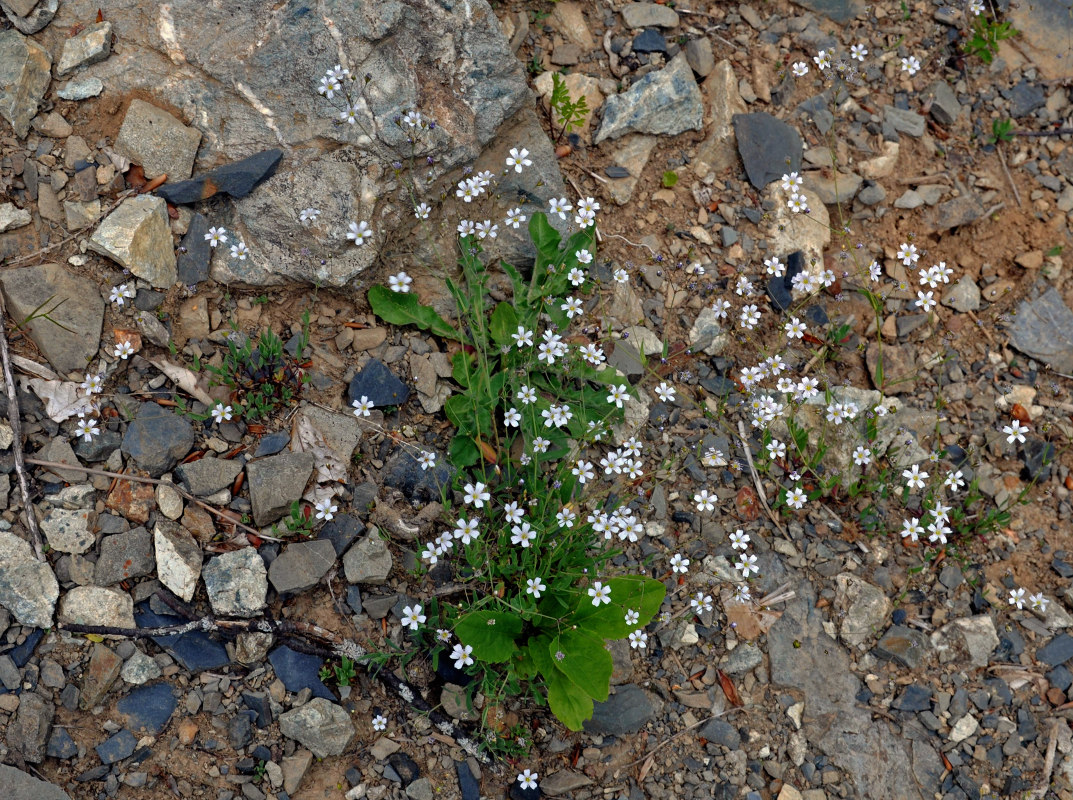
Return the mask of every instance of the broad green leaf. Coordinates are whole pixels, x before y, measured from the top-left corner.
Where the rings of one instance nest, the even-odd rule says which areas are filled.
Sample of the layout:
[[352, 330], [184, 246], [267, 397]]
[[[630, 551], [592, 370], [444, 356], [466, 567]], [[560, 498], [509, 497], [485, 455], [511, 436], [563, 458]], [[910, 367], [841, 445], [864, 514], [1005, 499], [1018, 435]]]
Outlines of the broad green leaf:
[[501, 261], [501, 266], [511, 279], [513, 285], [514, 301], [522, 313], [522, 325], [528, 317], [527, 311], [528, 309], [527, 290], [523, 278], [519, 270], [512, 265], [504, 261]]
[[449, 446], [448, 456], [450, 461], [455, 467], [462, 468], [470, 467], [477, 463], [480, 458], [480, 451], [473, 438], [463, 434], [455, 434]]
[[464, 388], [469, 388], [470, 382], [469, 374], [470, 376], [474, 369], [471, 363], [474, 359], [473, 355], [460, 350], [453, 355], [451, 360], [452, 366], [452, 378]]
[[415, 325], [424, 330], [429, 330], [436, 335], [457, 341], [461, 340], [457, 331], [429, 306], [421, 305], [415, 295], [410, 293], [393, 292], [386, 287], [378, 285], [370, 288], [367, 296], [375, 315], [387, 322], [398, 325]]
[[[595, 607], [586, 593], [580, 597], [578, 608], [568, 620], [582, 629], [606, 639], [625, 638], [630, 632], [648, 624], [658, 611], [667, 590], [661, 581], [637, 576], [610, 579], [607, 584], [611, 589], [611, 602]], [[626, 625], [625, 614], [629, 609], [639, 613], [638, 623]]]
[[559, 671], [554, 678], [545, 677], [548, 693], [548, 703], [553, 714], [570, 730], [575, 732], [582, 730], [584, 721], [592, 718], [594, 710], [594, 700]]
[[463, 644], [473, 646], [473, 657], [488, 662], [501, 662], [510, 659], [516, 648], [515, 639], [521, 632], [523, 624], [521, 618], [514, 614], [490, 610], [483, 610], [468, 614], [459, 621], [455, 628], [455, 633]]
[[444, 410], [450, 421], [461, 434], [473, 435], [478, 433], [478, 424], [475, 414], [472, 399], [464, 394], [450, 396], [444, 404]]
[[499, 302], [491, 315], [489, 329], [492, 339], [501, 346], [513, 346], [512, 334], [516, 333], [518, 324], [518, 317], [512, 305], [505, 302]]
[[557, 667], [576, 685], [592, 698], [601, 702], [607, 699], [609, 691], [609, 682], [613, 668], [611, 653], [606, 650], [603, 638], [586, 630], [580, 629], [569, 629], [564, 631], [549, 644], [549, 651], [556, 660]]
[[548, 261], [553, 263], [557, 260], [559, 253], [559, 245], [561, 241], [561, 235], [549, 222], [545, 212], [537, 212], [530, 218], [529, 229], [530, 237], [539, 254]]

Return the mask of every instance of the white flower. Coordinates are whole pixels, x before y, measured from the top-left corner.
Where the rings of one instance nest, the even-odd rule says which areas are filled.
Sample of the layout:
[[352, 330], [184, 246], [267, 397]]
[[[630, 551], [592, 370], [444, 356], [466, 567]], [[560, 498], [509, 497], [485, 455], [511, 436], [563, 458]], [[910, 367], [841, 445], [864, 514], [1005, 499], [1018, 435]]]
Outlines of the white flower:
[[476, 230], [479, 238], [482, 239], [489, 238], [493, 239], [497, 238], [498, 229], [498, 225], [492, 224], [491, 220], [485, 220], [484, 222], [475, 224]]
[[647, 647], [647, 633], [640, 629], [630, 632], [628, 639], [629, 638], [631, 648], [636, 649], [641, 648], [643, 649]]
[[819, 69], [824, 70], [828, 69], [831, 63], [830, 56], [825, 50], [820, 50], [817, 55], [813, 57], [813, 61], [815, 62]]
[[737, 529], [729, 538], [733, 549], [747, 550], [750, 540], [750, 536], [741, 529]]
[[1042, 592], [1037, 593], [1029, 596], [1029, 600], [1033, 609], [1045, 614], [1048, 603], [1051, 602], [1044, 596]]
[[671, 386], [665, 382], [661, 382], [656, 388], [655, 390], [661, 401], [670, 402], [675, 399], [676, 390]]
[[767, 274], [776, 277], [782, 277], [785, 273], [785, 266], [778, 257], [772, 257], [764, 260], [764, 264], [766, 269]]
[[704, 489], [694, 495], [693, 499], [696, 504], [699, 511], [710, 511], [714, 510], [716, 497], [709, 493], [708, 489]]
[[984, 12], [985, 8], [983, 0], [971, 0], [969, 8], [972, 13], [977, 16]]
[[329, 74], [322, 77], [318, 89], [318, 93], [324, 95], [329, 99], [333, 98], [335, 92], [343, 90], [339, 81], [333, 74]]
[[456, 644], [450, 656], [454, 660], [454, 665], [456, 669], [461, 669], [465, 666], [473, 664], [474, 660], [470, 654], [473, 650], [472, 646], [466, 645]]
[[609, 586], [605, 586], [601, 581], [595, 581], [592, 587], [588, 588], [588, 595], [593, 598], [593, 605], [598, 607], [602, 604], [609, 604], [611, 591]]
[[76, 426], [76, 435], [81, 436], [85, 442], [91, 442], [94, 436], [98, 435], [100, 431], [98, 427], [94, 424], [94, 420], [87, 418], [82, 418]]
[[127, 284], [122, 284], [112, 288], [109, 297], [110, 301], [121, 307], [125, 304], [125, 300], [133, 298], [135, 294], [134, 290], [129, 288]]
[[964, 486], [963, 476], [962, 471], [958, 470], [953, 472], [948, 473], [944, 481], [944, 486], [953, 491], [957, 491], [960, 487]]
[[760, 312], [755, 304], [751, 304], [743, 307], [741, 314], [741, 327], [752, 330], [759, 321], [761, 316]]
[[101, 393], [102, 389], [103, 377], [99, 374], [93, 375], [86, 373], [84, 381], [80, 384], [80, 388], [84, 390], [89, 395]]
[[578, 477], [578, 482], [584, 484], [595, 476], [592, 467], [592, 463], [580, 459], [572, 469], [572, 474]]
[[782, 187], [785, 191], [794, 192], [803, 186], [803, 179], [797, 171], [782, 175]]
[[542, 453], [546, 452], [551, 442], [543, 437], [537, 436], [532, 441], [533, 452]]
[[568, 274], [568, 278], [572, 286], [577, 287], [583, 283], [585, 279], [585, 275], [584, 271], [577, 267], [573, 267]]
[[532, 161], [528, 158], [529, 152], [526, 148], [511, 148], [510, 152], [506, 160], [507, 167], [513, 167], [516, 173], [521, 173], [524, 167], [532, 166]]
[[919, 465], [913, 465], [912, 469], [907, 469], [902, 472], [902, 476], [907, 479], [907, 485], [909, 489], [917, 488], [922, 489], [925, 485], [925, 480], [930, 473], [920, 471]]
[[578, 205], [579, 211], [592, 215], [601, 209], [600, 203], [590, 196], [579, 200]]
[[871, 455], [869, 450], [862, 445], [860, 445], [854, 449], [852, 456], [856, 465], [861, 466], [866, 466], [871, 463]]
[[402, 121], [411, 127], [419, 127], [423, 124], [422, 115], [419, 111], [414, 110], [410, 110], [403, 116]]
[[428, 543], [425, 547], [421, 554], [421, 559], [428, 561], [430, 565], [435, 565], [438, 561], [439, 549], [434, 544]]
[[394, 275], [389, 276], [389, 284], [392, 291], [398, 293], [408, 293], [413, 280], [404, 270]]
[[227, 242], [226, 232], [223, 227], [210, 227], [204, 238], [205, 240], [209, 241], [210, 247], [215, 248], [219, 244]]
[[690, 559], [685, 559], [681, 554], [675, 553], [670, 560], [670, 564], [674, 573], [684, 574], [688, 571], [688, 567], [690, 563]]
[[517, 780], [521, 784], [521, 788], [527, 790], [538, 789], [538, 784], [537, 780], [539, 776], [538, 773], [534, 773], [529, 769], [525, 769], [522, 773], [517, 776]]
[[908, 73], [909, 77], [914, 75], [921, 69], [921, 62], [917, 57], [913, 56], [901, 58], [902, 70]]
[[360, 399], [352, 401], [352, 405], [354, 408], [354, 416], [360, 416], [369, 417], [371, 411], [374, 407], [374, 403], [367, 398], [364, 394]]
[[418, 630], [419, 626], [426, 621], [426, 616], [422, 612], [423, 609], [421, 604], [415, 604], [413, 607], [407, 606], [403, 608], [403, 623], [404, 627], [409, 626], [411, 630]]
[[387, 719], [382, 715], [378, 715], [373, 718], [372, 723], [373, 729], [376, 731], [382, 731], [386, 730], [387, 726]]
[[569, 506], [564, 506], [556, 515], [556, 521], [561, 527], [572, 528], [577, 516]]
[[905, 266], [909, 266], [918, 261], [919, 257], [916, 246], [909, 243], [902, 243], [895, 256], [900, 259]]
[[315, 222], [321, 213], [319, 209], [310, 207], [302, 210], [299, 216], [301, 223], [308, 224], [311, 222]]
[[866, 59], [864, 57], [868, 54], [868, 51], [863, 43], [852, 45], [850, 49], [851, 58], [855, 59], [862, 62]]
[[231, 257], [244, 261], [248, 256], [250, 252], [249, 247], [243, 242], [241, 241], [236, 244], [232, 245], [230, 249]]
[[759, 569], [756, 565], [757, 559], [757, 555], [749, 554], [743, 552], [739, 556], [739, 560], [735, 564], [738, 570], [742, 573], [743, 577], [747, 579], [751, 572], [759, 573]]
[[549, 202], [549, 214], [558, 214], [561, 220], [566, 220], [566, 213], [574, 209], [573, 207], [567, 198], [552, 198]]
[[801, 213], [807, 211], [807, 198], [802, 194], [795, 194], [791, 195], [787, 202], [788, 208], [794, 213]]
[[809, 72], [809, 68], [806, 62], [802, 61], [798, 61], [793, 64], [792, 69], [794, 75], [798, 77], [803, 77]]
[[129, 341], [124, 341], [117, 344], [113, 355], [124, 360], [134, 353], [134, 349], [132, 345]]
[[332, 498], [326, 498], [319, 501], [315, 504], [315, 509], [317, 510], [316, 519], [322, 519], [326, 521], [330, 521], [334, 518], [334, 514], [339, 508], [332, 503]]
[[1011, 589], [1008, 600], [1009, 604], [1016, 606], [1016, 608], [1020, 610], [1024, 607], [1026, 590], [1022, 587], [1018, 587], [1017, 589]]
[[528, 218], [522, 213], [520, 208], [514, 208], [509, 210], [505, 219], [505, 225], [516, 229]]
[[877, 261], [874, 260], [869, 266], [869, 272], [871, 281], [878, 282], [881, 276], [881, 268]]
[[475, 232], [475, 226], [472, 221], [463, 219], [461, 220], [456, 229], [460, 236], [472, 236]]
[[803, 336], [806, 331], [806, 325], [796, 317], [792, 317], [790, 321], [786, 323], [784, 327], [788, 339], [803, 338]]
[[727, 312], [731, 306], [730, 302], [724, 299], [713, 301], [712, 309], [717, 319], [727, 319]]
[[582, 264], [588, 264], [592, 262], [593, 258], [592, 254], [586, 249], [581, 249], [575, 252], [575, 256], [578, 262]]
[[794, 488], [786, 493], [786, 500], [787, 504], [798, 510], [803, 507], [807, 500], [807, 496], [798, 485], [794, 487]]
[[535, 389], [529, 386], [523, 385], [516, 394], [516, 399], [527, 405], [536, 402], [537, 397], [536, 394]]
[[695, 613], [700, 613], [703, 611], [711, 612], [713, 608], [711, 596], [706, 595], [702, 592], [697, 592], [691, 599], [690, 603]]
[[520, 325], [517, 328], [517, 332], [511, 335], [520, 350], [523, 346], [533, 346], [533, 330], [526, 330], [524, 326]]
[[909, 539], [914, 542], [918, 541], [919, 537], [924, 532], [919, 520], [919, 518], [912, 518], [903, 521], [903, 527], [901, 533], [901, 537]]
[[620, 284], [624, 284], [628, 282], [629, 278], [629, 275], [626, 269], [620, 267], [615, 270], [613, 274], [614, 280]]
[[422, 202], [415, 207], [414, 212], [416, 219], [427, 220], [432, 209], [426, 203]]
[[366, 221], [357, 222], [353, 221], [349, 223], [349, 231], [345, 237], [354, 241], [355, 246], [361, 246], [367, 238], [371, 237], [372, 233], [372, 229]]
[[1011, 443], [1016, 441], [1020, 443], [1025, 443], [1024, 432], [1031, 430], [1026, 426], [1022, 426], [1018, 419], [1013, 419], [1011, 424], [1003, 427], [1002, 432], [1008, 434], [1006, 442]]
[[626, 624], [631, 626], [636, 625], [639, 620], [639, 612], [633, 609], [628, 609], [625, 615], [625, 620]]
[[619, 385], [610, 387], [610, 393], [606, 398], [608, 403], [614, 403], [617, 408], [623, 408], [623, 405], [628, 396], [628, 391], [626, 385]]
[[780, 459], [785, 458], [787, 450], [786, 448], [786, 444], [777, 439], [773, 439], [767, 446], [770, 459]]
[[446, 643], [450, 641], [452, 635], [450, 631], [445, 629], [437, 629], [436, 636], [437, 640], [441, 642]]
[[418, 461], [421, 466], [423, 471], [425, 471], [436, 466], [436, 453], [429, 451], [423, 451], [418, 457]]
[[542, 582], [540, 578], [531, 578], [526, 580], [527, 586], [527, 593], [533, 595], [535, 599], [539, 599], [541, 597], [541, 593], [547, 589], [547, 586]]
[[569, 319], [572, 319], [574, 316], [582, 314], [582, 301], [578, 298], [569, 297], [560, 306], [561, 310], [565, 311]]
[[926, 313], [936, 306], [937, 302], [934, 298], [934, 292], [930, 291], [926, 292], [918, 291], [918, 295], [917, 306], [921, 311]]
[[463, 499], [466, 504], [472, 504], [477, 508], [483, 508], [485, 502], [490, 500], [490, 494], [486, 489], [485, 484], [481, 482], [467, 483], [465, 486], [465, 491]]
[[512, 407], [506, 411], [504, 415], [504, 422], [507, 427], [520, 427], [521, 416], [517, 409]]

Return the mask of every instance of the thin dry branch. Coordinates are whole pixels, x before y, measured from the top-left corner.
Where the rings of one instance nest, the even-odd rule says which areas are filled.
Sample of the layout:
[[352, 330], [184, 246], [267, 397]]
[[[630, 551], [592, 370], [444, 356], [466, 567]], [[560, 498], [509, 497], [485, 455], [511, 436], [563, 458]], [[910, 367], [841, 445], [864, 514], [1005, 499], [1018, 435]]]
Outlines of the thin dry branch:
[[41, 534], [38, 527], [30, 495], [28, 477], [26, 472], [22, 441], [21, 417], [17, 396], [17, 391], [11, 367], [11, 359], [4, 325], [7, 315], [2, 292], [0, 292], [0, 354], [8, 399], [8, 420], [13, 436], [12, 448], [16, 472], [23, 504], [23, 509], [27, 527], [30, 532], [35, 554], [39, 560], [46, 561], [43, 549]]
[[739, 438], [746, 457], [749, 469], [755, 485], [760, 502], [770, 520], [784, 537], [789, 538], [786, 531], [773, 513], [769, 505], [758, 473], [752, 458], [743, 421], [738, 420], [738, 430]]

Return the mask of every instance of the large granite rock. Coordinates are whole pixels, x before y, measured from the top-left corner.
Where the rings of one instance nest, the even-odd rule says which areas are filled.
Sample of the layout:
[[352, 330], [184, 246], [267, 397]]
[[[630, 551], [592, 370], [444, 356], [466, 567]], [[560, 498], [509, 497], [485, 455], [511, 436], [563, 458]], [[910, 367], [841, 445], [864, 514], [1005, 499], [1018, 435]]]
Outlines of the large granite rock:
[[[547, 199], [564, 194], [562, 179], [548, 137], [540, 128], [523, 71], [486, 0], [446, 3], [439, 0], [384, 0], [356, 3], [346, 0], [329, 0], [316, 6], [288, 4], [267, 7], [259, 0], [233, 0], [225, 4], [206, 4], [198, 0], [180, 0], [146, 9], [135, 4], [109, 8], [108, 19], [123, 49], [88, 69], [117, 96], [141, 93], [204, 133], [194, 166], [196, 174], [268, 149], [281, 148], [286, 154], [276, 174], [246, 197], [235, 202], [233, 219], [226, 204], [214, 210], [212, 223], [240, 230], [253, 255], [244, 261], [230, 259], [227, 248], [216, 248], [211, 272], [217, 280], [262, 285], [304, 281], [344, 287], [384, 256], [413, 250], [414, 242], [427, 238], [427, 230], [415, 232], [413, 213], [391, 163], [409, 157], [408, 130], [394, 118], [414, 108], [438, 123], [416, 150], [421, 199], [436, 203], [442, 184], [457, 182], [465, 166], [501, 173], [510, 147], [527, 147], [535, 164], [520, 175], [512, 171], [498, 183], [503, 202], [533, 211], [547, 208]], [[340, 62], [356, 76], [370, 75], [360, 125], [339, 124], [339, 107], [315, 91], [322, 74]], [[51, 29], [64, 30], [97, 14], [96, 0], [65, 1]], [[496, 250], [510, 258], [531, 257], [524, 231], [501, 228]], [[359, 248], [344, 237], [349, 221], [368, 220], [375, 235]], [[318, 223], [304, 227], [297, 214], [308, 206], [322, 210]], [[456, 211], [453, 198], [445, 205], [448, 215]], [[420, 270], [408, 268], [418, 285]]]

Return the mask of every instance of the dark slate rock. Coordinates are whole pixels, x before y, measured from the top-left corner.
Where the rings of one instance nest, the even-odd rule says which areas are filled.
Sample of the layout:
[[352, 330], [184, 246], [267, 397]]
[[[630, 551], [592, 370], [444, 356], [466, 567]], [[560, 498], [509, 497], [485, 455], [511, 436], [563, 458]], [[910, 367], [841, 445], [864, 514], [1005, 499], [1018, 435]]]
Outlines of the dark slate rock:
[[337, 699], [319, 678], [319, 671], [323, 661], [316, 656], [300, 653], [282, 644], [270, 652], [268, 658], [276, 674], [282, 681], [289, 692], [296, 693], [307, 687], [312, 690], [312, 696], [326, 699], [335, 703]]
[[741, 744], [741, 737], [739, 732], [734, 726], [722, 719], [716, 718], [707, 722], [697, 733], [700, 738], [722, 745], [733, 751], [739, 749]]
[[964, 582], [964, 577], [959, 565], [948, 563], [942, 569], [939, 576], [939, 582], [949, 590], [954, 590]]
[[170, 683], [163, 682], [149, 686], [137, 688], [128, 695], [117, 702], [116, 707], [118, 715], [125, 718], [126, 725], [137, 732], [143, 730], [148, 734], [156, 736], [163, 731], [176, 707], [176, 701]]
[[436, 466], [429, 470], [422, 469], [421, 464], [409, 449], [400, 448], [387, 462], [382, 473], [384, 484], [389, 487], [398, 489], [409, 498], [418, 502], [428, 502], [441, 499], [440, 486], [450, 486], [452, 470], [443, 454], [437, 453]]
[[188, 286], [194, 286], [208, 279], [212, 252], [211, 246], [205, 238], [208, 232], [209, 225], [205, 215], [194, 213], [187, 232], [182, 238], [176, 260], [178, 280]]
[[605, 167], [604, 171], [606, 176], [612, 179], [620, 179], [630, 177], [630, 172], [626, 168], [612, 165], [612, 166]]
[[112, 764], [128, 757], [133, 753], [137, 743], [136, 739], [130, 731], [125, 728], [99, 744], [95, 749], [103, 764]]
[[272, 760], [272, 753], [270, 749], [264, 745], [257, 745], [251, 752], [251, 757], [259, 761], [267, 761]]
[[1025, 649], [1025, 641], [1020, 632], [1012, 628], [1001, 633], [999, 646], [994, 652], [994, 659], [1005, 662], [1012, 660], [1016, 662]]
[[1062, 632], [1045, 645], [1036, 651], [1036, 661], [1053, 667], [1067, 663], [1073, 657], [1073, 636]]
[[892, 708], [902, 711], [915, 712], [930, 710], [932, 689], [915, 684], [910, 684], [892, 704]]
[[281, 430], [264, 436], [260, 441], [256, 450], [253, 455], [254, 458], [258, 458], [276, 454], [280, 452], [289, 444], [290, 440], [289, 432], [285, 430]]
[[59, 727], [54, 727], [47, 745], [47, 756], [65, 760], [72, 758], [78, 754], [78, 747], [65, 728]]
[[341, 556], [349, 547], [357, 537], [364, 533], [365, 527], [357, 518], [347, 514], [336, 514], [333, 519], [324, 524], [318, 533], [318, 539], [327, 539], [332, 543], [337, 556]]
[[1010, 109], [1011, 117], [1016, 119], [1027, 116], [1039, 108], [1045, 105], [1047, 96], [1043, 89], [1036, 85], [1028, 83], [1025, 79], [1009, 89]]
[[133, 303], [136, 309], [148, 312], [152, 312], [161, 306], [166, 298], [166, 294], [158, 291], [147, 289], [139, 289], [136, 294]]
[[34, 628], [27, 636], [23, 643], [8, 651], [8, 655], [10, 656], [16, 667], [21, 668], [25, 666], [32, 656], [34, 649], [43, 637], [44, 633], [41, 629]]
[[[829, 324], [829, 318], [825, 308], [820, 305], [813, 304], [807, 307], [803, 310], [803, 316], [806, 321], [811, 324], [822, 328]], [[803, 262], [803, 255], [801, 259]]]
[[448, 658], [439, 658], [436, 668], [436, 674], [444, 681], [459, 686], [466, 686], [474, 680], [475, 676], [468, 674], [462, 670], [455, 667], [453, 661]]
[[1047, 679], [1052, 686], [1064, 692], [1068, 690], [1073, 683], [1073, 673], [1065, 665], [1058, 665], [1047, 674]]
[[363, 612], [362, 599], [360, 589], [357, 585], [349, 585], [347, 593], [347, 604], [355, 614], [359, 614]]
[[792, 294], [793, 278], [804, 269], [804, 253], [796, 250], [787, 257], [785, 274], [781, 277], [777, 276], [770, 277], [767, 282], [766, 288], [773, 305], [778, 311], [786, 311], [792, 304]]
[[1034, 716], [1028, 708], [1022, 706], [1017, 711], [1017, 732], [1023, 743], [1028, 743], [1034, 741], [1038, 738], [1038, 730]]
[[81, 461], [92, 463], [107, 460], [115, 450], [121, 446], [122, 438], [119, 432], [104, 428], [99, 435], [94, 437], [90, 442], [86, 442], [83, 437], [79, 437], [77, 444], [73, 449]]
[[[215, 669], [230, 663], [226, 650], [222, 644], [201, 631], [193, 631], [177, 636], [166, 636], [152, 637], [153, 641], [168, 652], [184, 669], [193, 672]], [[139, 613], [135, 613], [135, 620], [139, 627], [153, 627], [180, 624], [186, 621], [182, 618], [170, 615], [157, 614], [142, 603]]]
[[1051, 567], [1060, 577], [1067, 578], [1073, 577], [1073, 565], [1056, 556], [1052, 561]]
[[111, 767], [105, 764], [101, 764], [86, 771], [76, 776], [75, 780], [81, 782], [100, 781], [111, 772]]
[[[378, 620], [386, 617], [398, 600], [398, 594], [367, 596], [363, 598], [363, 606], [365, 613], [367, 613], [371, 619]], [[441, 660], [441, 664], [446, 660]]]
[[476, 779], [466, 761], [455, 761], [456, 770], [461, 796], [461, 800], [480, 800], [480, 784]]
[[349, 386], [349, 398], [352, 403], [365, 396], [378, 408], [403, 405], [410, 394], [410, 388], [391, 372], [383, 363], [373, 358], [352, 380]]
[[654, 52], [667, 53], [667, 43], [665, 38], [655, 29], [646, 29], [634, 38], [632, 48], [634, 52], [641, 53], [650, 53]]
[[129, 424], [122, 440], [122, 451], [132, 457], [139, 466], [155, 478], [174, 467], [192, 448], [196, 437], [191, 423], [180, 416], [153, 403], [144, 403], [139, 411], [137, 418]]
[[1035, 437], [1029, 436], [1023, 446], [1024, 470], [1029, 480], [1047, 481], [1055, 456], [1054, 444]]
[[261, 152], [236, 162], [218, 167], [192, 179], [171, 183], [166, 183], [157, 189], [156, 193], [174, 205], [188, 204], [203, 200], [218, 194], [226, 194], [237, 199], [247, 196], [262, 182], [274, 174], [284, 153], [279, 148]]
[[886, 631], [875, 647], [875, 652], [878, 657], [895, 661], [910, 669], [914, 669], [919, 666], [928, 651], [930, 644], [926, 636], [920, 631], [901, 625], [895, 625]]
[[584, 722], [584, 730], [590, 733], [620, 735], [637, 732], [658, 713], [663, 703], [634, 684], [619, 687], [607, 701], [595, 703], [593, 718]]
[[896, 625], [903, 625], [907, 619], [907, 612], [903, 609], [895, 609], [891, 614], [892, 622]]
[[237, 714], [228, 721], [228, 741], [232, 748], [239, 750], [245, 747], [253, 740], [253, 718], [257, 716], [256, 712], [250, 711], [245, 711]]
[[408, 786], [420, 776], [420, 769], [416, 762], [408, 755], [403, 752], [397, 752], [390, 755], [388, 759], [389, 764], [399, 776], [403, 787]]
[[269, 699], [267, 695], [257, 692], [246, 692], [242, 694], [242, 699], [245, 705], [255, 713], [257, 728], [264, 729], [271, 725], [273, 720], [273, 716]]
[[852, 21], [866, 9], [863, 0], [795, 0], [796, 4], [820, 14], [841, 25]]
[[722, 397], [728, 395], [737, 390], [736, 384], [731, 380], [727, 378], [719, 376], [713, 376], [699, 381], [700, 384], [709, 394]]
[[541, 791], [539, 787], [531, 789], [523, 789], [520, 783], [515, 780], [511, 785], [509, 795], [511, 800], [539, 800], [542, 796]]
[[1053, 287], [1049, 287], [1037, 299], [1024, 301], [1018, 306], [1010, 332], [1011, 345], [1026, 355], [1049, 365], [1058, 372], [1068, 373], [1073, 372], [1073, 313], [1065, 304], [1061, 296]]
[[766, 112], [733, 115], [733, 124], [740, 154], [750, 181], [757, 189], [762, 190], [772, 181], [778, 179], [785, 173], [800, 170], [803, 147], [802, 139], [796, 129]]

